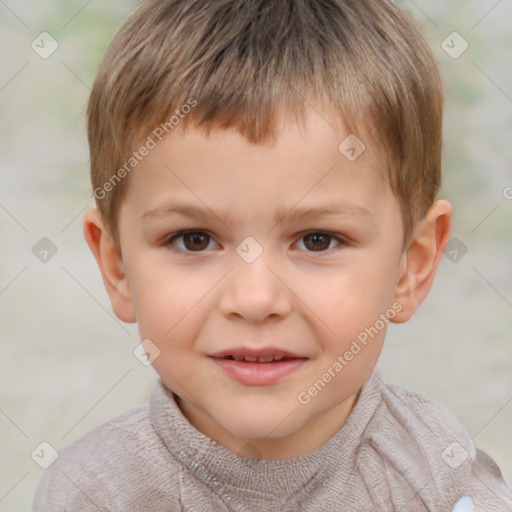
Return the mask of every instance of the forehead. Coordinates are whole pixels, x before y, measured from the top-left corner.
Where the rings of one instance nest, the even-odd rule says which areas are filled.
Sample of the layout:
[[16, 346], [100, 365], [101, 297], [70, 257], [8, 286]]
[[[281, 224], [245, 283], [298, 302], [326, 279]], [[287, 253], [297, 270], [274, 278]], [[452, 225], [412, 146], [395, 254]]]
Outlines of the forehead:
[[250, 215], [257, 217], [266, 214], [275, 218], [283, 215], [292, 208], [327, 208], [337, 203], [344, 204], [356, 215], [366, 209], [376, 216], [381, 212], [384, 202], [394, 199], [386, 178], [385, 159], [370, 140], [360, 139], [348, 131], [340, 121], [336, 122], [317, 112], [311, 112], [304, 129], [293, 123], [283, 123], [275, 142], [252, 144], [234, 129], [213, 128], [209, 135], [202, 130], [188, 126], [186, 131], [173, 133], [158, 144], [141, 162], [131, 178], [126, 200], [142, 216], [160, 207], [164, 209], [172, 203], [191, 204], [224, 212], [232, 224]]

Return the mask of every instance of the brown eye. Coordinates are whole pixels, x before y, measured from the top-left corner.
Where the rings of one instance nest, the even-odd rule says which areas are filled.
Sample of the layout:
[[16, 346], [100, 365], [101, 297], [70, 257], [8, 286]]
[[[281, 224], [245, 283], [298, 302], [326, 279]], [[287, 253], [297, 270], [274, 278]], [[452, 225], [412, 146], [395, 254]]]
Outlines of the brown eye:
[[[177, 252], [202, 252], [208, 248], [211, 238], [208, 234], [201, 232], [181, 232], [171, 237], [167, 243], [171, 248], [173, 250]], [[182, 244], [175, 244], [174, 242], [182, 239]]]
[[199, 233], [188, 233], [183, 236], [184, 244], [187, 249], [192, 250], [204, 250], [208, 246], [208, 242], [209, 236], [205, 234]]
[[335, 240], [341, 245], [342, 241], [336, 237], [333, 236], [326, 233], [319, 232], [315, 233], [311, 233], [307, 234], [302, 238], [304, 245], [308, 251], [319, 252], [325, 252], [330, 246], [332, 241]]

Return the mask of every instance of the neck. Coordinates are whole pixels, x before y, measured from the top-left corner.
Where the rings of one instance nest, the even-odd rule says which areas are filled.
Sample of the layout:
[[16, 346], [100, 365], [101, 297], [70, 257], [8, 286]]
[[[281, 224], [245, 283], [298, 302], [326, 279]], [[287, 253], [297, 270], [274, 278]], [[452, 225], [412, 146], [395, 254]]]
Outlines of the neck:
[[[196, 407], [180, 397], [176, 396], [176, 403], [185, 417], [197, 430], [231, 451], [239, 455], [264, 459], [283, 459], [297, 457], [313, 451], [322, 445], [342, 428], [356, 403], [359, 393], [357, 392], [335, 407], [323, 412], [297, 430], [280, 437], [270, 437], [272, 433], [264, 438], [246, 438], [235, 435], [225, 429], [203, 410]], [[280, 431], [286, 431], [286, 422], [290, 415], [279, 425]], [[292, 412], [292, 414], [299, 414], [301, 409]]]

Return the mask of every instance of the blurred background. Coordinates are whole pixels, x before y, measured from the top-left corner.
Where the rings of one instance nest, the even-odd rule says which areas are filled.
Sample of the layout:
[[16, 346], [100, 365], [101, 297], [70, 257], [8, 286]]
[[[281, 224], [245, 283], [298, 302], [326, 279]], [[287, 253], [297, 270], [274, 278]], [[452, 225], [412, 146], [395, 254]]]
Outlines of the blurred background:
[[[92, 205], [85, 126], [85, 108], [95, 72], [111, 38], [138, 3], [134, 1], [50, 0], [40, 3], [23, 0], [0, 0], [0, 235], [0, 511], [29, 510], [34, 490], [51, 455], [103, 422], [148, 400], [156, 373], [132, 355], [139, 342], [136, 326], [122, 324], [113, 314], [98, 269], [82, 235], [83, 213]], [[434, 397], [457, 414], [478, 446], [487, 451], [500, 465], [508, 480], [512, 481], [512, 136], [512, 28], [512, 2], [508, 0], [406, 0], [402, 1], [426, 30], [443, 75], [447, 91], [443, 196], [452, 202], [455, 212], [453, 237], [430, 295], [409, 324], [391, 326], [379, 367], [384, 380]]]

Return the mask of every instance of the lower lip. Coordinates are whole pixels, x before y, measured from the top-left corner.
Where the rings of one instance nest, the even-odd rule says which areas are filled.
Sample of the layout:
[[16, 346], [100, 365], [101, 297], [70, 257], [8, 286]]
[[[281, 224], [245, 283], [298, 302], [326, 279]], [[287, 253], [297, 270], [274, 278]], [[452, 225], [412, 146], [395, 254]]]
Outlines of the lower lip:
[[267, 363], [249, 362], [243, 362], [230, 359], [210, 357], [211, 359], [227, 373], [232, 378], [245, 385], [260, 386], [271, 385], [276, 383], [284, 377], [299, 369], [307, 360], [306, 358], [285, 360]]

